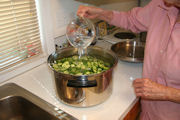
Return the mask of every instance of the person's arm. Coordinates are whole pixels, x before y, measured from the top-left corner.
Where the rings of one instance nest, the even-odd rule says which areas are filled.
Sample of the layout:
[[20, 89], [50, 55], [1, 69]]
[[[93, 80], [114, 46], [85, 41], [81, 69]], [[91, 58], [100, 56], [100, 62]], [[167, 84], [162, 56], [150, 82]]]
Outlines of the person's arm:
[[170, 101], [178, 103], [180, 103], [180, 89], [178, 89], [170, 87], [165, 86], [152, 81], [153, 80], [147, 79], [137, 79], [133, 81], [133, 84], [136, 96], [139, 97], [144, 98], [142, 99], [158, 100]]
[[148, 31], [147, 30], [150, 24], [154, 8], [159, 0], [152, 0], [149, 4], [144, 7], [138, 7], [131, 10], [132, 11], [125, 12], [111, 11], [95, 7], [89, 6], [81, 6], [78, 8], [77, 15], [83, 17], [89, 18], [90, 19], [94, 19], [96, 18], [107, 21], [110, 24], [123, 28], [128, 29], [134, 32]]
[[167, 95], [167, 100], [178, 103], [180, 103], [180, 89], [173, 88], [171, 87], [167, 87], [167, 91], [166, 89]]
[[156, 12], [155, 10], [159, 1], [160, 0], [152, 0], [149, 4], [144, 7], [138, 7], [134, 8], [130, 11], [127, 12], [123, 12], [113, 11], [113, 18], [110, 22], [110, 24], [127, 29], [128, 29], [134, 32], [138, 32], [147, 31], [149, 26], [150, 26], [151, 22], [151, 21], [153, 17], [154, 12]]

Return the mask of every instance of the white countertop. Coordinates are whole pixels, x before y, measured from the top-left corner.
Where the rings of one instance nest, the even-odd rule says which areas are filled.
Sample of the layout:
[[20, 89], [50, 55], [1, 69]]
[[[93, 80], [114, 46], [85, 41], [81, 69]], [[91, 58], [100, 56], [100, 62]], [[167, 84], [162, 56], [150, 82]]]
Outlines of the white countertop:
[[113, 92], [111, 96], [103, 103], [102, 104], [91, 107], [83, 108], [72, 107], [64, 104], [57, 100], [54, 86], [53, 81], [53, 75], [46, 63], [43, 64], [10, 80], [4, 83], [3, 84], [11, 82], [15, 83], [33, 93], [48, 102], [58, 107], [68, 113], [72, 115], [80, 120], [117, 120], [122, 118], [128, 110], [132, 107], [133, 103], [137, 100], [134, 93], [132, 85], [132, 80], [141, 76], [142, 70], [142, 64], [140, 63], [130, 63], [119, 61], [117, 66], [114, 72], [113, 85]]
[[[55, 90], [53, 73], [51, 71], [48, 67], [47, 63], [45, 63], [22, 74], [9, 80], [8, 81], [1, 84], [0, 85], [2, 85], [11, 82], [15, 83], [20, 86], [24, 88], [43, 99], [48, 102], [68, 113], [80, 120], [117, 120], [122, 119], [131, 108], [137, 100], [132, 85], [132, 81], [133, 79], [141, 77], [142, 71], [142, 64], [140, 63], [132, 63], [124, 62], [119, 60], [118, 64], [114, 71], [113, 82], [113, 91], [111, 96], [106, 101], [101, 104], [92, 107], [82, 108], [72, 107], [64, 104], [60, 102], [57, 98]], [[105, 49], [110, 49], [111, 44], [108, 43], [103, 41], [98, 41], [96, 45], [101, 47]]]

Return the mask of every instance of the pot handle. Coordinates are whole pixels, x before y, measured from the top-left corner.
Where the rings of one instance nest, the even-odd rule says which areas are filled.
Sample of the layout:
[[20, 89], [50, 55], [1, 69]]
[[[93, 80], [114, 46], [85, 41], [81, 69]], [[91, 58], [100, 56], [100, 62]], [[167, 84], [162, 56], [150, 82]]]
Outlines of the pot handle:
[[70, 87], [82, 88], [85, 87], [96, 87], [97, 85], [97, 81], [95, 80], [87, 81], [89, 80], [68, 80], [67, 86]]

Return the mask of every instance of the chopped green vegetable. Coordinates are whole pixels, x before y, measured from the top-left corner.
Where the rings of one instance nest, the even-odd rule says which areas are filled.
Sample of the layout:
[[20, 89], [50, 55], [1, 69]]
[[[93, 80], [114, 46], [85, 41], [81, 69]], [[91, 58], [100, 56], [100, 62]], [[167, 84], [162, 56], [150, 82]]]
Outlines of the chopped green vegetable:
[[94, 57], [90, 56], [83, 56], [80, 58], [76, 55], [74, 56], [65, 58], [54, 61], [53, 65], [52, 66], [56, 71], [61, 72], [65, 74], [78, 75], [87, 75], [100, 73], [109, 69], [111, 66], [110, 64]]

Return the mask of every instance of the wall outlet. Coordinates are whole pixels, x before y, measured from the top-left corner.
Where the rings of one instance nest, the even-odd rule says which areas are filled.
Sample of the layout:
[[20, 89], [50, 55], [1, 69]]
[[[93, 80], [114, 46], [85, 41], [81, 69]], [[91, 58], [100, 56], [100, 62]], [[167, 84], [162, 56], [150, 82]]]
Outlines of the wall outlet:
[[65, 35], [55, 38], [55, 43], [56, 47], [61, 48], [67, 47], [65, 46], [68, 45], [68, 40], [66, 39], [66, 35]]

